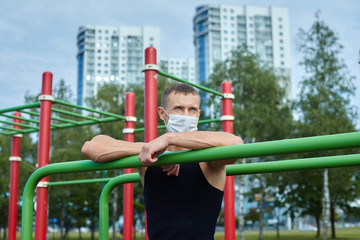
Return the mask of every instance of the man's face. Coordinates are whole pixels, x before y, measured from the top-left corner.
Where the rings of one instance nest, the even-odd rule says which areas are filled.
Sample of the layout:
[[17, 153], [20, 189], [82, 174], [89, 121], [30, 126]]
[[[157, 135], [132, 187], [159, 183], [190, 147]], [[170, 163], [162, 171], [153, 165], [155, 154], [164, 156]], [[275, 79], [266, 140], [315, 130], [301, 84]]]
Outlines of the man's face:
[[[182, 93], [176, 93], [172, 92], [168, 97], [167, 105], [166, 106], [165, 110], [168, 114], [183, 115], [194, 117], [198, 118], [200, 114], [200, 98], [198, 95], [188, 94], [186, 95]], [[165, 121], [167, 123], [169, 119], [169, 118], [165, 113], [161, 107], [159, 107], [158, 110], [159, 115], [161, 119]]]

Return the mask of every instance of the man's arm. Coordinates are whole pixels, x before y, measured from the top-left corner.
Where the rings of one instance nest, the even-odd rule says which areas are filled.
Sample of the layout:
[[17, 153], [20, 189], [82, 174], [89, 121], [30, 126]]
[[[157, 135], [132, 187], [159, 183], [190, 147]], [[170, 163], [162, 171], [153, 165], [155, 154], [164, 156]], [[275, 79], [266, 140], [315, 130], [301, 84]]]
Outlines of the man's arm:
[[[140, 154], [139, 158], [144, 165], [150, 165], [158, 160], [157, 156], [164, 152], [168, 146], [174, 145], [180, 147], [194, 150], [207, 148], [211, 147], [215, 147], [232, 145], [243, 144], [243, 142], [241, 138], [229, 133], [223, 132], [199, 131], [195, 132], [171, 133], [167, 133], [159, 137], [148, 143], [144, 143]], [[223, 165], [230, 164], [235, 162], [235, 160], [226, 160], [222, 161], [218, 161], [210, 164], [219, 165]]]
[[115, 139], [111, 137], [103, 135], [96, 136], [90, 141], [85, 142], [81, 150], [82, 154], [87, 158], [96, 162], [101, 163], [106, 162], [133, 155], [138, 155], [141, 151], [143, 144], [142, 142], [129, 142]]

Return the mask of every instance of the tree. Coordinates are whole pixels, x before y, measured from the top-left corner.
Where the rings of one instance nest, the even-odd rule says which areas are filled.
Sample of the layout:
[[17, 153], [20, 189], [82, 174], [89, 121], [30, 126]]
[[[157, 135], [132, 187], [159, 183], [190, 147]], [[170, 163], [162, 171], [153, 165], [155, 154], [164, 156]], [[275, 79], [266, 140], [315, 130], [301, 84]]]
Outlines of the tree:
[[[234, 123], [234, 134], [241, 136], [245, 143], [248, 143], [273, 140], [278, 139], [282, 139], [288, 136], [292, 121], [290, 108], [287, 100], [285, 96], [285, 90], [279, 86], [279, 78], [274, 74], [273, 69], [267, 66], [254, 54], [249, 51], [245, 45], [244, 45], [231, 52], [231, 56], [223, 62], [218, 63], [214, 68], [213, 73], [207, 86], [213, 89], [219, 89], [222, 81], [227, 80], [232, 83], [235, 98], [233, 106], [233, 110], [235, 118]], [[210, 96], [208, 105], [213, 107], [216, 113], [214, 117], [219, 117], [221, 111], [219, 102], [215, 100], [215, 96]], [[263, 158], [252, 159], [255, 161], [261, 161], [272, 160], [275, 158]], [[262, 175], [257, 175], [264, 187], [266, 184]], [[262, 217], [262, 208], [258, 216]], [[262, 224], [260, 224], [260, 232], [262, 232]], [[240, 231], [243, 229], [243, 225], [239, 227]], [[263, 239], [261, 233], [259, 239]], [[242, 218], [240, 213], [240, 223]]]
[[[356, 131], [355, 130], [354, 120], [356, 115], [354, 110], [350, 104], [350, 98], [354, 93], [355, 85], [353, 76], [349, 76], [347, 68], [344, 62], [339, 56], [343, 47], [339, 42], [339, 37], [329, 27], [324, 21], [320, 20], [320, 12], [315, 13], [315, 21], [308, 31], [300, 29], [298, 33], [298, 49], [303, 55], [303, 60], [299, 63], [304, 66], [306, 73], [301, 83], [300, 99], [296, 102], [295, 107], [300, 116], [297, 125], [298, 136], [312, 136]], [[324, 232], [324, 239], [327, 239], [327, 225], [329, 217], [330, 206], [332, 206], [332, 215], [334, 215], [334, 208], [343, 196], [339, 196], [338, 192], [331, 186], [336, 183], [331, 175], [335, 175], [337, 182], [341, 181], [342, 187], [345, 188], [352, 186], [353, 182], [350, 176], [359, 169], [354, 168], [350, 169], [342, 169], [342, 171], [350, 171], [349, 175], [340, 174], [340, 171], [326, 169], [322, 171], [324, 178], [317, 178], [317, 181], [312, 181], [312, 187], [316, 183], [318, 194], [323, 187], [323, 204], [321, 204], [321, 194], [314, 196], [319, 205], [322, 205], [323, 210]], [[312, 156], [320, 156], [349, 153], [349, 151], [344, 150], [333, 152], [323, 152], [310, 155]], [[335, 238], [335, 234], [334, 221], [332, 221], [332, 237]], [[320, 213], [316, 212], [316, 218], [320, 218]], [[320, 232], [320, 225], [318, 225], [318, 237]], [[329, 189], [326, 185], [329, 178]], [[355, 200], [350, 197], [348, 201]], [[330, 189], [330, 196], [327, 194]], [[316, 174], [320, 174], [319, 170]]]

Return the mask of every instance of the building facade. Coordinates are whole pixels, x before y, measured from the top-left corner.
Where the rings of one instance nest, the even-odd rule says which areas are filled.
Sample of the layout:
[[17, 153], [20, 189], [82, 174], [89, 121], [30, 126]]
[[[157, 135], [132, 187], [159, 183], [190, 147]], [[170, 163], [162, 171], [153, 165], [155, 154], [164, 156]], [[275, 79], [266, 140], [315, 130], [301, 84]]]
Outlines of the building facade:
[[206, 82], [212, 72], [213, 67], [219, 62], [224, 60], [230, 56], [231, 50], [236, 49], [238, 45], [246, 44], [249, 50], [259, 56], [261, 60], [274, 69], [274, 71], [280, 78], [280, 86], [286, 89], [287, 98], [290, 98], [291, 85], [290, 78], [291, 63], [290, 62], [290, 41], [289, 30], [288, 9], [281, 7], [234, 6], [228, 5], [214, 5], [210, 4], [197, 7], [193, 22], [195, 54], [196, 77], [200, 83]]
[[195, 72], [195, 62], [193, 58], [162, 58], [164, 57], [160, 58], [160, 65], [159, 65], [162, 70], [174, 76], [188, 81], [194, 83], [196, 83]]
[[78, 50], [77, 55], [78, 65], [77, 104], [86, 106], [85, 99], [96, 95], [99, 88], [105, 83], [117, 83], [125, 87], [132, 84], [142, 84], [144, 78], [142, 71], [144, 64], [144, 52], [145, 48], [152, 46], [156, 48], [159, 53], [160, 47], [160, 29], [157, 27], [137, 27], [115, 26], [86, 25], [80, 27], [77, 36], [77, 42]]

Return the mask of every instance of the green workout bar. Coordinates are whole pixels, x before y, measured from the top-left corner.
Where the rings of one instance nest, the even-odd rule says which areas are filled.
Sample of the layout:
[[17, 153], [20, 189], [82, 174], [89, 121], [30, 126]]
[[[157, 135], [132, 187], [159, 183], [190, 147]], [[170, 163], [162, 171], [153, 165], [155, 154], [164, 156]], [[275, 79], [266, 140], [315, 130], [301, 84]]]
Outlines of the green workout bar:
[[221, 93], [206, 87], [196, 84], [190, 82], [186, 80], [181, 79], [165, 72], [159, 70], [158, 73], [159, 74], [163, 76], [167, 77], [180, 82], [186, 83], [197, 88], [205, 91], [219, 96], [224, 97], [224, 94]]
[[[340, 167], [360, 165], [360, 154], [356, 154], [352, 155], [335, 156], [311, 158], [266, 162], [242, 164], [230, 165], [226, 165], [226, 170], [227, 176], [251, 174], [265, 173], [286, 171], [303, 170], [325, 168]], [[129, 179], [124, 177], [128, 174], [113, 178], [108, 184], [106, 184], [101, 193], [99, 208], [99, 239], [104, 240], [109, 240], [109, 211], [108, 207], [109, 199], [112, 190], [119, 184], [128, 183], [123, 179]], [[140, 178], [138, 174], [137, 175], [133, 182], [139, 182]]]
[[124, 116], [112, 113], [110, 113], [102, 111], [89, 108], [73, 104], [59, 100], [56, 99], [52, 102], [55, 103], [56, 103], [72, 107], [96, 113], [101, 114], [108, 116], [114, 117], [119, 119], [126, 120], [126, 117]]
[[[247, 144], [208, 148], [200, 150], [173, 152], [164, 153], [159, 156], [159, 161], [154, 164], [154, 166], [168, 165], [178, 163], [201, 162], [238, 158], [255, 157], [280, 154], [339, 149], [360, 147], [360, 132], [347, 133], [302, 138]], [[133, 168], [143, 166], [139, 160], [137, 155], [127, 157], [107, 163], [95, 163], [89, 160], [66, 162], [46, 165], [33, 173], [29, 178], [25, 186], [23, 194], [22, 221], [22, 240], [31, 239], [32, 235], [33, 205], [33, 201], [36, 185], [41, 179], [47, 176], [55, 174], [64, 173], [92, 171], [122, 168]], [[359, 154], [355, 155], [348, 155], [342, 157], [351, 159], [343, 162], [342, 158], [338, 156], [334, 157], [327, 157], [328, 161], [335, 158], [336, 164], [332, 164], [331, 167], [351, 166], [360, 165]], [[288, 162], [280, 161], [270, 163], [280, 167], [281, 162], [286, 165]], [[324, 167], [329, 166], [324, 163]], [[282, 168], [281, 171], [287, 171]]]
[[46, 185], [50, 186], [54, 186], [71, 185], [82, 184], [95, 183], [99, 183], [108, 182], [113, 178], [98, 178], [96, 179], [88, 179], [76, 180], [62, 181], [54, 182], [50, 182]]
[[[199, 119], [198, 124], [202, 124], [214, 122], [220, 122], [220, 119], [208, 119], [204, 120], [200, 120]], [[134, 129], [134, 132], [143, 132], [144, 130], [144, 128], [138, 128]], [[164, 129], [167, 127], [164, 125], [159, 125], [161, 126], [157, 126], [157, 129]]]
[[56, 112], [71, 116], [78, 117], [78, 118], [82, 118], [95, 121], [98, 121], [98, 118], [87, 116], [76, 113], [75, 113], [68, 111], [60, 109], [53, 107], [51, 109], [52, 112]]
[[[77, 124], [79, 123], [73, 120], [66, 119], [58, 117], [55, 117], [51, 116], [51, 119], [54, 120], [70, 123]], [[25, 113], [30, 115], [39, 116], [40, 116], [40, 114], [36, 112], [26, 111], [22, 110], [19, 112]], [[57, 127], [60, 125], [58, 124], [51, 123], [52, 126]]]
[[[30, 128], [34, 129], [39, 130], [39, 128], [35, 126], [33, 126], [26, 124], [13, 122], [0, 120], [0, 123], [3, 123], [9, 125], [14, 125], [26, 128]], [[14, 131], [14, 128], [13, 129]]]
[[18, 111], [24, 109], [31, 108], [40, 107], [40, 102], [37, 102], [33, 103], [20, 106], [13, 107], [4, 109], [0, 109], [0, 113], [5, 113], [9, 112]]
[[108, 234], [109, 226], [109, 200], [112, 190], [120, 184], [129, 183], [140, 182], [140, 177], [138, 173], [132, 173], [128, 174], [124, 174], [114, 178], [107, 183], [102, 190], [100, 197], [99, 204], [99, 239], [104, 240], [108, 240], [109, 238]]

